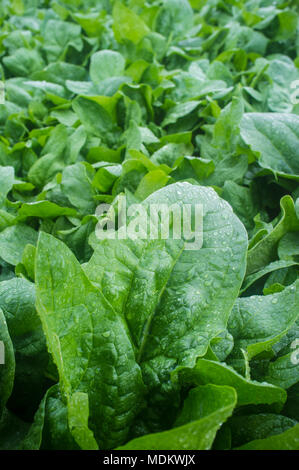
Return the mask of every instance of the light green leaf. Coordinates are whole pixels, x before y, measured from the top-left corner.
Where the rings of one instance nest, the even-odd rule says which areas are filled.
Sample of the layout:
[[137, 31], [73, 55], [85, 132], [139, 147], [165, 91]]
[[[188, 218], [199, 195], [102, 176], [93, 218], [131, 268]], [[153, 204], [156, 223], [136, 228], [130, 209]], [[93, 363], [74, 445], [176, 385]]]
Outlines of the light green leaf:
[[95, 53], [91, 56], [90, 73], [92, 81], [96, 84], [100, 84], [104, 80], [109, 78], [123, 75], [125, 65], [125, 61], [123, 57], [120, 53], [114, 51], [108, 50], [102, 50]]
[[22, 204], [21, 208], [19, 209], [18, 214], [23, 221], [28, 217], [50, 218], [48, 219], [54, 218], [65, 215], [66, 216], [71, 216], [75, 217], [77, 214], [76, 210], [71, 208], [66, 207], [62, 207], [56, 204], [49, 201], [37, 201], [39, 202], [26, 203]]
[[149, 172], [143, 177], [138, 186], [135, 195], [141, 200], [143, 200], [151, 194], [156, 191], [164, 187], [169, 182], [170, 178], [164, 171], [158, 169]]
[[89, 410], [88, 395], [87, 393], [75, 392], [71, 397], [68, 404], [68, 418], [70, 430], [76, 441], [82, 449], [89, 450], [98, 450], [98, 446], [94, 438], [93, 434], [88, 427]]
[[22, 261], [22, 255], [25, 247], [28, 243], [34, 245], [35, 245], [37, 240], [38, 235], [36, 231], [29, 226], [21, 224], [8, 227], [0, 233], [0, 257], [8, 263], [15, 266]]
[[281, 388], [272, 386], [270, 383], [261, 383], [254, 381], [248, 380], [236, 372], [235, 370], [224, 363], [220, 363], [204, 359], [198, 359], [195, 369], [182, 369], [180, 372], [180, 376], [184, 383], [191, 383], [195, 385], [204, 384], [227, 385], [233, 387], [237, 393], [237, 406], [242, 406], [252, 404], [267, 404], [278, 403], [283, 404], [286, 399], [286, 393]]
[[113, 29], [115, 37], [118, 42], [122, 42], [125, 40], [131, 41], [136, 44], [147, 34], [148, 34], [150, 30], [140, 17], [132, 10], [128, 8], [120, 1], [116, 1], [113, 10]]

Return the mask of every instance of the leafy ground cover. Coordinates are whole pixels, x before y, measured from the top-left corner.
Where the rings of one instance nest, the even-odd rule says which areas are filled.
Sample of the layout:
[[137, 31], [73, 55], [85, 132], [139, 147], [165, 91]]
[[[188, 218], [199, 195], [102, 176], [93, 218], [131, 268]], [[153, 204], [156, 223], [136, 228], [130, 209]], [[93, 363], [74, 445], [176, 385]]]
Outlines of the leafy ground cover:
[[[5, 363], [0, 365], [0, 449], [299, 449], [299, 36], [298, 7], [296, 0], [125, 0], [2, 0], [0, 7], [0, 71], [4, 89], [0, 109], [0, 338], [5, 347]], [[131, 204], [171, 203], [204, 205], [203, 248], [187, 252], [181, 240], [98, 240], [95, 236], [96, 208], [101, 202], [115, 205], [123, 194]]]

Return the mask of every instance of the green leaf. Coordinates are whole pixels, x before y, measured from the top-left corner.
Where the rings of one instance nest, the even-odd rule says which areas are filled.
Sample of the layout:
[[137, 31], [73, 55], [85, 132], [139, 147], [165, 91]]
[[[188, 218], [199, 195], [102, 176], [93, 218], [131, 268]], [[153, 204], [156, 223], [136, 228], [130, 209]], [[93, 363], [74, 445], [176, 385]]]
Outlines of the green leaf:
[[45, 26], [44, 35], [45, 43], [44, 48], [46, 51], [49, 62], [53, 62], [59, 59], [64, 58], [68, 48], [71, 46], [77, 50], [77, 51], [81, 51], [83, 47], [83, 43], [80, 34], [81, 30], [80, 26], [70, 22], [51, 19], [49, 19]]
[[125, 61], [122, 55], [115, 51], [106, 50], [102, 50], [95, 53], [91, 56], [90, 74], [92, 81], [96, 84], [100, 84], [103, 80], [123, 75], [125, 65]]
[[278, 247], [278, 255], [280, 259], [284, 260], [288, 260], [299, 261], [299, 240], [298, 233], [294, 232], [288, 232], [280, 241]]
[[82, 449], [89, 450], [98, 450], [98, 446], [94, 438], [93, 434], [88, 427], [89, 408], [88, 397], [88, 393], [76, 392], [71, 396], [68, 406], [68, 415], [69, 425], [71, 432], [75, 439]]
[[235, 351], [236, 353], [242, 349], [246, 349], [250, 359], [265, 351], [271, 350], [272, 346], [282, 338], [294, 324], [299, 316], [299, 282], [297, 281], [292, 285], [287, 287], [280, 293], [264, 296], [254, 296], [246, 298], [239, 298], [236, 303], [230, 316], [228, 329], [235, 339]]
[[116, 1], [113, 10], [113, 29], [115, 37], [118, 42], [122, 42], [126, 40], [132, 41], [136, 45], [144, 36], [148, 34], [150, 30], [141, 18], [132, 10], [123, 5], [120, 1]]
[[37, 187], [41, 188], [47, 183], [58, 173], [62, 171], [65, 166], [65, 164], [60, 156], [54, 155], [56, 154], [48, 153], [50, 154], [44, 155], [35, 162], [30, 169], [28, 173], [28, 179]]
[[281, 200], [280, 204], [282, 212], [281, 220], [276, 225], [273, 230], [260, 240], [249, 250], [248, 254], [247, 275], [250, 275], [263, 268], [276, 259], [277, 245], [281, 238], [287, 233], [291, 231], [299, 231], [299, 220], [296, 214], [293, 199], [289, 196], [284, 196]]
[[99, 168], [92, 182], [93, 186], [103, 193], [107, 193], [115, 182], [120, 176], [122, 172], [122, 165], [111, 165], [105, 164]]
[[48, 383], [45, 376], [45, 372], [49, 360], [49, 356], [47, 352], [46, 343], [40, 320], [35, 309], [35, 285], [24, 279], [14, 278], [0, 283], [0, 308], [2, 309], [6, 319], [11, 339], [14, 347], [16, 363], [14, 385], [13, 391], [9, 401], [10, 408], [26, 421], [31, 420], [47, 387]]
[[193, 12], [188, 0], [165, 0], [162, 6], [159, 11], [155, 21], [155, 27], [156, 31], [165, 36], [177, 37], [186, 36], [188, 31], [192, 28], [193, 24]]
[[264, 439], [254, 440], [236, 449], [240, 450], [299, 450], [299, 424], [298, 424], [283, 433]]
[[236, 394], [233, 388], [229, 387], [223, 387], [211, 385], [197, 387], [190, 391], [189, 395], [185, 401], [183, 409], [181, 414], [177, 420], [174, 428], [168, 431], [154, 434], [150, 434], [131, 441], [123, 447], [118, 448], [118, 450], [206, 450], [211, 448], [214, 439], [217, 431], [223, 423], [231, 415], [236, 404]]
[[0, 310], [0, 420], [7, 401], [11, 394], [13, 388], [15, 369], [15, 360], [13, 347], [12, 343], [7, 326], [6, 320], [1, 309]]
[[223, 188], [223, 192], [221, 194], [222, 198], [228, 201], [234, 210], [236, 214], [244, 224], [247, 230], [253, 229], [253, 219], [257, 213], [257, 209], [253, 195], [253, 191], [246, 187], [237, 184], [233, 181], [226, 181]]
[[180, 372], [180, 376], [184, 383], [191, 383], [194, 385], [204, 384], [227, 385], [233, 387], [237, 393], [237, 406], [242, 406], [252, 404], [256, 405], [261, 404], [284, 403], [286, 399], [286, 394], [281, 388], [272, 386], [268, 383], [261, 383], [246, 379], [235, 371], [235, 370], [224, 363], [220, 363], [204, 359], [198, 359], [195, 369], [182, 369]]
[[113, 123], [111, 118], [107, 111], [99, 104], [86, 98], [82, 97], [77, 97], [73, 102], [73, 108], [78, 117], [84, 126], [87, 132], [95, 135], [104, 137], [106, 132], [112, 131], [113, 127]]
[[287, 176], [298, 180], [299, 174], [299, 164], [297, 156], [297, 150], [299, 143], [299, 133], [298, 129], [299, 123], [299, 116], [292, 114], [266, 113], [252, 113], [245, 114], [241, 123], [241, 135], [245, 142], [250, 146], [252, 150], [260, 154], [259, 163], [262, 167], [271, 170], [276, 173], [283, 176]]
[[[277, 358], [274, 362], [270, 362], [265, 378], [268, 382], [283, 388], [287, 389], [299, 382], [299, 364], [298, 364], [296, 348], [293, 348], [294, 350], [287, 354]], [[295, 339], [294, 346], [296, 343]]]
[[35, 263], [36, 247], [30, 244], [27, 244], [24, 249], [22, 257], [22, 264], [24, 267], [28, 275], [31, 280], [34, 280], [35, 274]]
[[[89, 282], [75, 257], [64, 244], [47, 234], [41, 233], [37, 247], [36, 264], [37, 306], [40, 315], [50, 351], [57, 366], [62, 387], [69, 409], [73, 393], [80, 392], [88, 394], [90, 411], [90, 427], [100, 445], [109, 448], [125, 439], [131, 423], [139, 409], [143, 390], [140, 370], [135, 361], [133, 347], [125, 323], [99, 291]], [[119, 401], [119, 393], [123, 395]], [[54, 251], [56, 256], [51, 256]]]
[[78, 450], [79, 448], [71, 434], [68, 424], [68, 411], [66, 406], [62, 399], [58, 384], [48, 389], [38, 408], [33, 421], [25, 438], [22, 443], [22, 450], [36, 450], [40, 449], [51, 450]]
[[0, 166], [0, 184], [1, 188], [0, 193], [0, 205], [1, 207], [4, 203], [5, 199], [7, 195], [12, 188], [14, 183], [14, 168], [9, 166], [7, 167], [2, 166], [1, 168]]
[[298, 265], [292, 261], [278, 260], [280, 261], [275, 261], [259, 271], [246, 277], [241, 291], [242, 294], [248, 290], [254, 283], [268, 274], [279, 270]]
[[18, 212], [19, 217], [23, 220], [29, 217], [50, 218], [48, 219], [54, 218], [65, 215], [66, 216], [71, 216], [75, 217], [77, 214], [76, 210], [66, 207], [61, 207], [56, 204], [49, 201], [37, 201], [39, 202], [26, 203], [22, 204], [22, 205]]
[[27, 434], [30, 425], [17, 417], [17, 416], [5, 409], [1, 420], [0, 421], [0, 450], [21, 450], [22, 448], [23, 441]]
[[256, 414], [240, 416], [233, 416], [229, 421], [228, 425], [231, 431], [232, 447], [237, 447], [257, 439], [264, 439], [272, 436], [279, 435], [296, 425], [296, 421], [285, 416], [268, 413], [259, 413], [261, 414]]
[[239, 133], [238, 127], [242, 118], [244, 110], [243, 102], [241, 99], [233, 98], [232, 102], [225, 108], [223, 109], [214, 126], [213, 141], [216, 146], [226, 150], [230, 150], [233, 143], [233, 139], [235, 140]]
[[16, 217], [13, 215], [5, 211], [0, 209], [0, 231], [2, 231], [6, 228], [10, 226], [15, 224], [16, 220]]
[[38, 235], [36, 231], [29, 226], [21, 224], [8, 227], [0, 233], [0, 257], [8, 263], [15, 266], [22, 261], [22, 255], [25, 247], [28, 243], [34, 245], [36, 244], [37, 239]]
[[135, 195], [141, 200], [143, 200], [151, 194], [156, 191], [164, 187], [169, 181], [170, 177], [166, 175], [164, 171], [160, 170], [155, 170], [149, 172], [143, 177], [138, 186]]
[[162, 127], [164, 127], [170, 124], [177, 122], [177, 120], [186, 116], [187, 116], [193, 112], [200, 105], [199, 101], [189, 101], [185, 103], [178, 104], [173, 107], [168, 111], [166, 116], [162, 123]]
[[[94, 195], [95, 197], [95, 191], [91, 183], [91, 176], [88, 172], [88, 167], [81, 163], [77, 163], [69, 166], [62, 173], [61, 187], [63, 192], [67, 197], [73, 206], [77, 208], [81, 212], [79, 213], [88, 214], [93, 213], [95, 208]], [[75, 215], [73, 214], [64, 214], [67, 215]]]
[[18, 76], [25, 77], [29, 77], [35, 72], [39, 71], [44, 67], [44, 63], [40, 55], [37, 50], [33, 50], [27, 49], [22, 47], [18, 49], [11, 55], [3, 58], [3, 62], [10, 72]]

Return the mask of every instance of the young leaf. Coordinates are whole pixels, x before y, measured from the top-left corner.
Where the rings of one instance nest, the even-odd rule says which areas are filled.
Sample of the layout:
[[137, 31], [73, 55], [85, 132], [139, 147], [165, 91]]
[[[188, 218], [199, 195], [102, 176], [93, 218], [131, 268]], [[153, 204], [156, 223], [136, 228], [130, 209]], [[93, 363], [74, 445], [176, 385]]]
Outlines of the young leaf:
[[[36, 264], [37, 307], [45, 332], [49, 349], [57, 366], [64, 395], [67, 401], [69, 410], [72, 409], [72, 397], [74, 393], [80, 392], [88, 395], [90, 411], [90, 427], [101, 447], [108, 448], [124, 441], [128, 433], [129, 427], [140, 407], [143, 391], [143, 387], [140, 370], [135, 361], [133, 345], [126, 324], [100, 292], [89, 282], [76, 258], [62, 242], [42, 232], [37, 247]], [[74, 437], [78, 438], [77, 432]]]

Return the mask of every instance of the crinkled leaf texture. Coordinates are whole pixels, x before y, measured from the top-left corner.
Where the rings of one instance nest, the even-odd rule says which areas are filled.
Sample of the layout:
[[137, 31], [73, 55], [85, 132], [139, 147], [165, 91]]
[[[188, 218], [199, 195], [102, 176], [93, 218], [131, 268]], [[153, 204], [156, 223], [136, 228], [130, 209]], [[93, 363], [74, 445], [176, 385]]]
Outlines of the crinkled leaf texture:
[[[41, 323], [35, 308], [35, 287], [33, 283], [21, 278], [14, 278], [0, 283], [0, 309], [2, 309], [6, 321], [13, 347], [16, 365], [14, 376], [14, 384], [13, 391], [10, 397], [9, 404], [10, 411], [18, 413], [19, 417], [27, 421], [31, 420], [47, 388], [48, 384], [44, 374], [49, 360], [49, 356], [47, 352], [46, 343]], [[8, 360], [5, 366], [8, 367]]]
[[[111, 447], [126, 438], [130, 423], [139, 408], [143, 388], [140, 370], [135, 361], [133, 348], [127, 332], [127, 326], [121, 317], [116, 314], [112, 307], [99, 290], [94, 287], [87, 278], [75, 257], [63, 243], [45, 233], [41, 233], [38, 244], [36, 264], [37, 306], [48, 342], [49, 349], [57, 366], [62, 387], [70, 410], [78, 393], [88, 394], [90, 411], [90, 426], [101, 445], [105, 447]], [[76, 431], [75, 438], [79, 436]]]
[[245, 272], [247, 241], [246, 231], [227, 203], [219, 198], [212, 189], [192, 185], [188, 183], [177, 183], [152, 194], [143, 204], [148, 209], [150, 204], [202, 204], [204, 213], [203, 222], [204, 238], [203, 247], [198, 250], [185, 250], [184, 240], [160, 239], [118, 240], [104, 239], [96, 244], [94, 255], [83, 270], [74, 256], [64, 244], [51, 236], [41, 232], [38, 244], [36, 266], [37, 305], [51, 353], [58, 368], [61, 384], [69, 407], [75, 393], [88, 394], [90, 415], [89, 424], [100, 447], [113, 447], [125, 442], [132, 424], [146, 402], [148, 408], [142, 412], [150, 429], [155, 430], [155, 416], [164, 413], [166, 427], [173, 424], [180, 398], [178, 386], [171, 378], [180, 366], [194, 367], [197, 358], [205, 354], [211, 340], [225, 330], [230, 312], [237, 297]]

